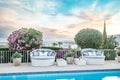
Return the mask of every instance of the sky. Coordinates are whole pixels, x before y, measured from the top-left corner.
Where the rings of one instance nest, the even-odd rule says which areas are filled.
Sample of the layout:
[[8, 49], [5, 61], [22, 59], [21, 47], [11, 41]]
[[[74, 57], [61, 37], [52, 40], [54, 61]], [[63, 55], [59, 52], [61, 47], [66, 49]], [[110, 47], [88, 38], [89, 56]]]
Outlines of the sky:
[[91, 28], [99, 30], [102, 33], [103, 30], [104, 20], [106, 21], [106, 26], [107, 34], [110, 35], [120, 34], [120, 0], [0, 0], [0, 42], [5, 41], [7, 41], [7, 38], [12, 32], [21, 28], [35, 28], [35, 29], [40, 31], [43, 32], [43, 41], [61, 41], [70, 40], [74, 41], [74, 36], [82, 29], [87, 28]]

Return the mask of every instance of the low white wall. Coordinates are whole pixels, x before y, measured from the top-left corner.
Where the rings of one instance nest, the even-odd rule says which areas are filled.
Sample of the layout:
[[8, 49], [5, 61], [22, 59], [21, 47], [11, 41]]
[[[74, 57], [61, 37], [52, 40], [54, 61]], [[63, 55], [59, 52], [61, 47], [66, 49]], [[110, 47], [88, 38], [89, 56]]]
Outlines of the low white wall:
[[43, 59], [39, 58], [34, 59], [36, 58], [32, 58], [31, 60], [32, 66], [50, 66], [54, 64], [55, 60], [55, 58], [47, 58], [49, 59], [45, 58], [41, 58]]
[[105, 56], [101, 56], [97, 57], [84, 57], [84, 59], [86, 62], [86, 64], [104, 64], [105, 58]]

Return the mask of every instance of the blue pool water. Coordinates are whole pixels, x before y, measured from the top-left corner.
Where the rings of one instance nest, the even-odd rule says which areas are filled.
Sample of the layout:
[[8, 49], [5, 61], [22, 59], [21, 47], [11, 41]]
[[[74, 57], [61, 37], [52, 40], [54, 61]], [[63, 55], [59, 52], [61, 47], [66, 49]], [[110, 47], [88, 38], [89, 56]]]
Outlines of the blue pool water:
[[120, 80], [120, 69], [114, 69], [110, 70], [112, 69], [108, 69], [106, 70], [82, 70], [66, 71], [57, 71], [41, 72], [34, 72], [18, 73], [14, 73], [0, 74], [0, 80]]

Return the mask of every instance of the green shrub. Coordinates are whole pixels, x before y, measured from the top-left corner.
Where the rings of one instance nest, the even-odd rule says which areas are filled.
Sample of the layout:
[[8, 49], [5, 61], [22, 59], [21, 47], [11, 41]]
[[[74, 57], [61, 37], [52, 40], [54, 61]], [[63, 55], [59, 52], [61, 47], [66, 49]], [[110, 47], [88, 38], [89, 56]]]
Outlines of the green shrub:
[[71, 51], [67, 51], [64, 56], [67, 57], [73, 57], [73, 55]]
[[108, 49], [113, 49], [119, 45], [120, 44], [116, 41], [116, 37], [112, 35], [112, 37], [111, 35], [108, 39], [107, 37], [107, 43]]
[[9, 50], [9, 48], [0, 48], [0, 51], [4, 51]]
[[97, 31], [99, 30], [91, 29], [90, 29], [86, 28], [88, 29], [83, 29], [81, 30], [76, 34], [74, 39], [77, 45], [82, 48], [99, 48], [101, 44], [102, 40], [102, 36], [101, 32]]
[[105, 57], [105, 60], [115, 60], [116, 54], [115, 53], [116, 51], [112, 49], [103, 49]]
[[59, 50], [63, 48], [58, 47], [41, 47], [44, 48], [55, 50]]
[[21, 53], [16, 52], [12, 55], [12, 59], [17, 58], [21, 58], [22, 57]]

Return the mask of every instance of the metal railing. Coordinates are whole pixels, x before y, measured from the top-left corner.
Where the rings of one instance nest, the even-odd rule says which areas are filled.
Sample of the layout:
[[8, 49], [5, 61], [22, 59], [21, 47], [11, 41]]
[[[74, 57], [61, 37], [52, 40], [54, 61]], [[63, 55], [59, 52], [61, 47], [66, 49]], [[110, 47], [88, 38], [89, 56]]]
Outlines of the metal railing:
[[[0, 51], [0, 63], [11, 63], [12, 61], [12, 56], [14, 53], [14, 51], [11, 51], [7, 50], [5, 51]], [[20, 53], [21, 53], [23, 57], [22, 58], [22, 62], [26, 63], [30, 62], [30, 54], [29, 56], [30, 51], [28, 50], [23, 50], [25, 51], [20, 51]]]
[[[0, 63], [11, 63], [12, 61], [11, 56], [12, 58], [12, 55], [16, 52], [7, 50], [5, 51], [0, 51]], [[66, 52], [71, 51], [72, 52], [74, 57], [79, 57], [80, 55], [80, 51], [66, 50], [68, 51], [64, 50], [57, 50], [54, 52], [58, 53], [56, 54], [56, 58], [64, 58]], [[19, 52], [22, 54], [22, 61], [23, 63], [27, 63], [31, 62], [30, 59], [30, 50], [24, 50]]]
[[[2, 51], [1, 49], [0, 54], [0, 63], [11, 63], [12, 62], [11, 58], [14, 53], [14, 51], [4, 50]], [[19, 52], [23, 55], [22, 60], [23, 63], [27, 63], [31, 62], [30, 59], [30, 50], [24, 50]], [[114, 60], [116, 55], [115, 56], [115, 51], [113, 50], [106, 50], [105, 52], [104, 50], [105, 60]], [[64, 50], [56, 50], [57, 55], [56, 53], [56, 59], [59, 58], [64, 58], [66, 51]], [[73, 52], [74, 57], [80, 57], [81, 56], [81, 52], [80, 51], [72, 50], [66, 50], [69, 51]]]

